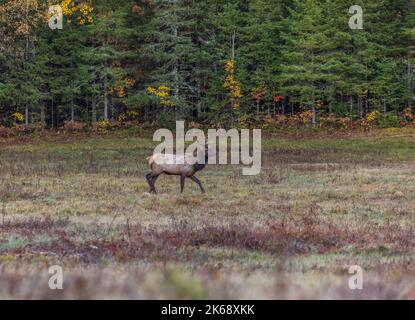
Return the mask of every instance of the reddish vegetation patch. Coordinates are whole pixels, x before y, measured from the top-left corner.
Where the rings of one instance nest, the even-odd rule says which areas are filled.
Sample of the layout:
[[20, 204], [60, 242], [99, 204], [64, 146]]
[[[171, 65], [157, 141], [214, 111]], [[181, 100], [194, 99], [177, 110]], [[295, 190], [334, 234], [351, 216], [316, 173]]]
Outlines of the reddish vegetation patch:
[[299, 227], [282, 223], [269, 222], [268, 224], [263, 226], [253, 227], [247, 224], [235, 224], [227, 226], [206, 226], [198, 229], [194, 229], [183, 223], [172, 228], [160, 231], [150, 230], [149, 232], [151, 236], [159, 241], [161, 246], [172, 246], [176, 248], [188, 246], [199, 247], [199, 246], [216, 247], [231, 247], [239, 249], [252, 250], [274, 254], [283, 252], [302, 253], [309, 251], [313, 246], [315, 250], [322, 252], [341, 246], [344, 241], [344, 235], [336, 228], [330, 228], [323, 225], [314, 227], [306, 226]]
[[10, 221], [5, 220], [0, 226], [0, 230], [6, 231], [15, 230], [21, 229], [27, 231], [29, 230], [33, 232], [40, 231], [50, 230], [52, 229], [63, 228], [69, 225], [70, 223], [69, 219], [52, 219], [49, 217], [44, 218], [32, 218], [20, 220], [16, 220]]
[[[296, 220], [272, 220], [262, 225], [254, 226], [247, 223], [237, 223], [226, 226], [207, 225], [201, 226], [192, 226], [185, 222], [176, 223], [165, 229], [159, 229], [155, 227], [144, 228], [139, 225], [120, 225], [111, 231], [111, 235], [100, 236], [92, 234], [92, 230], [104, 230], [106, 226], [94, 225], [89, 228], [76, 231], [76, 227], [67, 220], [31, 219], [0, 225], [0, 230], [4, 236], [11, 234], [24, 236], [29, 242], [25, 247], [9, 250], [1, 248], [0, 253], [8, 252], [17, 254], [32, 253], [48, 253], [61, 258], [66, 257], [74, 257], [85, 263], [97, 263], [104, 259], [114, 259], [121, 262], [132, 260], [173, 261], [190, 260], [193, 251], [201, 247], [210, 248], [231, 248], [256, 251], [271, 254], [284, 254], [325, 253], [334, 251], [352, 244], [356, 249], [379, 248], [386, 245], [395, 246], [401, 251], [411, 250], [414, 245], [414, 241], [411, 229], [405, 229], [398, 225], [386, 225], [372, 230], [370, 226], [363, 226], [357, 230], [346, 227], [340, 227], [323, 221], [311, 213]], [[45, 244], [32, 242], [35, 235], [41, 233], [48, 236], [53, 240]], [[93, 240], [79, 240], [84, 237]]]

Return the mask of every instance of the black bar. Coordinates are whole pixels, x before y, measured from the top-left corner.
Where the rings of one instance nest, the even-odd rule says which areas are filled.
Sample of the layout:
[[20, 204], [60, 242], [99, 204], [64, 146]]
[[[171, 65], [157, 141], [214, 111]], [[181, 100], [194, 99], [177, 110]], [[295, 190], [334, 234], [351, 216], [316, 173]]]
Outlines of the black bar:
[[117, 319], [124, 317], [131, 319], [221, 319], [282, 319], [287, 318], [317, 316], [321, 319], [332, 319], [340, 316], [353, 319], [363, 314], [364, 308], [372, 318], [378, 316], [396, 318], [400, 312], [411, 312], [415, 304], [411, 301], [263, 301], [221, 300], [197, 301], [155, 301], [150, 301], [19, 301], [0, 302], [4, 313], [9, 306], [13, 316], [29, 311], [31, 316], [38, 314], [44, 319], [50, 318], [59, 319], [63, 316], [73, 319], [88, 317], [111, 317]]

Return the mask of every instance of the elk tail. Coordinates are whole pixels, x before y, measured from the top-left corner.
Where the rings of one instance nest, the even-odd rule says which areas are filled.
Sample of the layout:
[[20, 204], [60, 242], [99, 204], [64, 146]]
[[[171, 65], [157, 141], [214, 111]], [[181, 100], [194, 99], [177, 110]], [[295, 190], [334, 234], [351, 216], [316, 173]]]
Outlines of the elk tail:
[[149, 165], [150, 165], [151, 167], [154, 162], [153, 156], [149, 156], [151, 157], [147, 157], [146, 160], [147, 160]]

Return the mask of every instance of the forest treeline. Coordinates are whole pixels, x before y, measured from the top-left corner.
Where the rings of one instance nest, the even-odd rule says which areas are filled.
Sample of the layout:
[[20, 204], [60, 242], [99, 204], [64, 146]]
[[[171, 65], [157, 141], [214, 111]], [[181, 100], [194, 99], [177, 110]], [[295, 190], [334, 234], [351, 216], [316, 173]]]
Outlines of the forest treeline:
[[[250, 118], [272, 117], [283, 114], [309, 114], [314, 125], [329, 115], [360, 120], [375, 113], [407, 114], [414, 105], [415, 48], [414, 33], [415, 4], [412, 0], [152, 0], [106, 0], [84, 1], [62, 0], [2, 0], [0, 7], [0, 126], [11, 126], [17, 123], [56, 128], [69, 121], [91, 124], [112, 119], [118, 121], [143, 121], [163, 124], [180, 119], [201, 123], [233, 123]], [[363, 7], [363, 29], [351, 29], [349, 9], [353, 4]], [[49, 22], [57, 12], [47, 12], [52, 4], [61, 5], [63, 17], [63, 29], [50, 29]]]

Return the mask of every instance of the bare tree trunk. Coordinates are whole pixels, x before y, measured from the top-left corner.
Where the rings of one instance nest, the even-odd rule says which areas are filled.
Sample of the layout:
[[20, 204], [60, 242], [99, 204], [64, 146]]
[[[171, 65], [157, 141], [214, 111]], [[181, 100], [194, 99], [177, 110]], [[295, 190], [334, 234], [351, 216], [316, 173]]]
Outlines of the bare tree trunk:
[[55, 123], [55, 119], [54, 104], [54, 99], [52, 95], [51, 113], [51, 127], [53, 130]]
[[[104, 54], [105, 52], [104, 67], [105, 72], [104, 79], [104, 120], [108, 120], [108, 70], [107, 51], [107, 44], [108, 40], [106, 35], [105, 34], [103, 45], [104, 43]], [[105, 1], [105, 16], [109, 15], [108, 14], [107, 8], [107, 1]]]
[[196, 117], [197, 119], [201, 116], [202, 112], [202, 107], [201, 109], [202, 104], [201, 99], [201, 94], [200, 85], [197, 85], [197, 95], [196, 100], [197, 98], [196, 107], [196, 113], [197, 113]]
[[[29, 35], [27, 35], [25, 41], [24, 63], [24, 70], [27, 71], [27, 67], [29, 51]], [[29, 125], [29, 107], [28, 103], [26, 103], [25, 108], [25, 124], [26, 126]], [[27, 30], [29, 30], [28, 21], [27, 23], [28, 15], [28, 9], [29, 11], [28, 5], [28, 1], [26, 1], [26, 18]]]
[[[174, 58], [175, 59], [174, 64], [173, 72], [174, 78], [174, 87], [173, 94], [176, 101], [177, 103], [179, 100], [179, 62], [176, 55]], [[177, 50], [178, 36], [178, 28], [177, 21], [178, 19], [176, 13], [177, 0], [173, 0], [174, 9], [175, 17], [175, 24], [173, 27], [173, 33], [175, 46], [175, 50]], [[175, 105], [175, 114], [176, 122], [178, 119], [178, 109], [179, 105]]]
[[[316, 108], [315, 99], [315, 94], [314, 83], [312, 83], [313, 88], [312, 97], [312, 123], [315, 128], [317, 124]], [[312, 68], [314, 72], [314, 54], [312, 51]]]
[[25, 110], [25, 124], [26, 126], [29, 125], [29, 107], [26, 103]]
[[[233, 31], [231, 38], [231, 48], [232, 46], [231, 60], [234, 62], [236, 54], [235, 50], [236, 42], [236, 31]], [[231, 100], [231, 108], [234, 109], [234, 102], [235, 104], [233, 97]], [[257, 108], [257, 118], [259, 114], [259, 111]], [[235, 119], [232, 120], [235, 121]]]
[[332, 106], [332, 102], [334, 99], [334, 93], [332, 92], [330, 93], [329, 102], [328, 109], [330, 117], [333, 113]]
[[115, 118], [114, 102], [113, 101], [114, 98], [111, 96], [110, 95], [109, 102], [109, 109], [108, 107], [109, 113], [109, 119], [114, 120]]
[[108, 120], [108, 87], [107, 89], [108, 83], [108, 75], [107, 70], [108, 72], [107, 63], [105, 60], [105, 68], [104, 85], [104, 119], [107, 120]]
[[232, 54], [231, 59], [234, 60], [235, 60], [235, 53], [236, 37], [236, 31], [234, 31], [231, 38]]
[[75, 118], [74, 107], [74, 101], [72, 97], [71, 106], [71, 122], [74, 122]]
[[409, 99], [408, 100], [408, 107], [411, 108], [412, 108], [412, 99], [414, 99], [415, 97], [411, 96], [414, 94], [412, 93], [411, 92], [411, 87], [412, 81], [415, 75], [415, 67], [411, 62], [410, 56], [408, 56], [407, 59], [407, 86], [408, 92], [410, 95]]
[[313, 87], [312, 98], [312, 123], [315, 128], [317, 125], [317, 117], [316, 113], [317, 113], [316, 109], [315, 96], [314, 88]]
[[97, 118], [96, 105], [96, 98], [94, 95], [92, 98], [92, 123], [93, 123], [97, 122]]
[[42, 128], [45, 128], [46, 126], [46, 121], [45, 106], [42, 104], [40, 108], [41, 108], [40, 111], [40, 117]]

